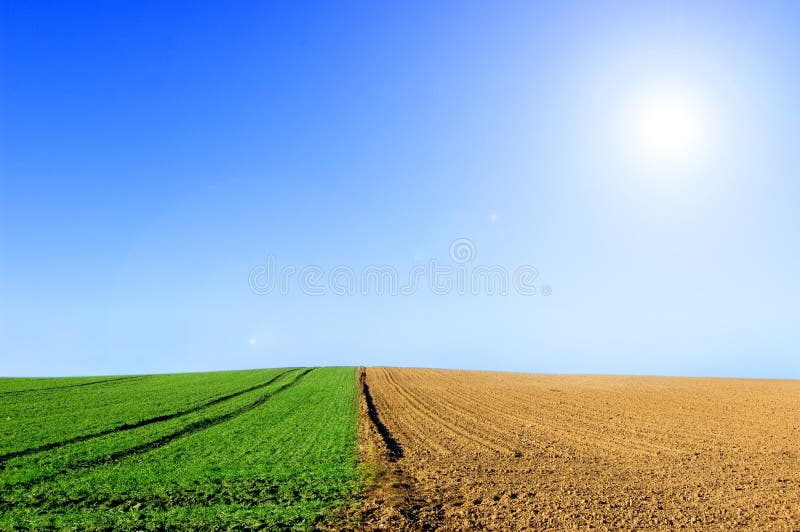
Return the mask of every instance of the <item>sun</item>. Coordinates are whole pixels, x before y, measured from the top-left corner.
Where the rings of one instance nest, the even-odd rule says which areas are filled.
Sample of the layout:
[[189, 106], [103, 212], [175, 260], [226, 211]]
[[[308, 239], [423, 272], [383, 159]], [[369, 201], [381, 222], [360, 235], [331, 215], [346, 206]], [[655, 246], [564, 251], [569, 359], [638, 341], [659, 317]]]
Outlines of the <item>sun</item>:
[[627, 120], [629, 141], [627, 143], [637, 159], [648, 164], [663, 168], [687, 167], [695, 164], [701, 159], [708, 148], [711, 134], [711, 124], [710, 107], [698, 92], [684, 87], [666, 85], [646, 88], [631, 99]]

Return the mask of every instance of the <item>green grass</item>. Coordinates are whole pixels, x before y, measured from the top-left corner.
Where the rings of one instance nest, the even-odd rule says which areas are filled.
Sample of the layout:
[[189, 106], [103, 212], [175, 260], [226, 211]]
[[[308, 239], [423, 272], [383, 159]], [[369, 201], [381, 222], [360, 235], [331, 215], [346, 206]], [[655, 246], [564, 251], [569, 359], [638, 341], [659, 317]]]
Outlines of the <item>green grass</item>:
[[266, 381], [281, 370], [264, 370], [145, 376], [65, 379], [60, 386], [57, 379], [42, 379], [45, 383], [36, 383], [37, 379], [0, 379], [0, 402], [4, 423], [0, 425], [0, 455], [71, 438], [89, 433], [111, 429], [182, 409], [191, 409], [205, 401]]
[[[46, 386], [0, 379], [0, 412], [3, 438], [0, 465], [0, 528], [145, 529], [309, 528], [331, 510], [346, 503], [361, 487], [356, 448], [357, 412], [357, 388], [354, 368], [289, 369], [141, 377], [97, 383], [98, 379], [49, 381]], [[14, 429], [25, 428], [22, 436]], [[28, 422], [16, 419], [24, 414]], [[61, 405], [71, 405], [68, 413]]]

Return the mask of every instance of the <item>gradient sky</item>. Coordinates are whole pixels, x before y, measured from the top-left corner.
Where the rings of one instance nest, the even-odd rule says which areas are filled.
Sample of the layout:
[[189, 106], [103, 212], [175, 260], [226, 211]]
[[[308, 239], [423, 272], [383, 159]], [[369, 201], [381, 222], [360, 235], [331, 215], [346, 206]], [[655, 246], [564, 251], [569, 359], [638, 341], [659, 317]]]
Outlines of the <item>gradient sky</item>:
[[[334, 364], [422, 366], [573, 373], [615, 373], [800, 378], [800, 171], [800, 5], [796, 2], [377, 3], [227, 2], [6, 2], [0, 8], [0, 376], [109, 374]], [[431, 258], [447, 262], [450, 241], [469, 237], [478, 251], [472, 264], [534, 265], [551, 296], [435, 295], [423, 289], [413, 296], [257, 295], [248, 289], [248, 273], [272, 254], [280, 266], [392, 265], [402, 272]], [[641, 163], [641, 147], [620, 132], [636, 96], [662, 85], [683, 87], [702, 103], [707, 142], [698, 161], [662, 166]]]

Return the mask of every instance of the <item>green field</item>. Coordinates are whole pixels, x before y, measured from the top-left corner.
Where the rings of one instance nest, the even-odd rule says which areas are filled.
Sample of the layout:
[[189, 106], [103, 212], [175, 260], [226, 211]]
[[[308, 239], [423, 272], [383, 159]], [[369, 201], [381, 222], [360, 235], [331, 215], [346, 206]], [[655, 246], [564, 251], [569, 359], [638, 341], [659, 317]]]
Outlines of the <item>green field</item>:
[[0, 379], [0, 529], [63, 528], [84, 529], [309, 529], [331, 511], [346, 504], [358, 493], [361, 483], [357, 454], [357, 386], [354, 368], [289, 368], [246, 371], [97, 378], [34, 379]]

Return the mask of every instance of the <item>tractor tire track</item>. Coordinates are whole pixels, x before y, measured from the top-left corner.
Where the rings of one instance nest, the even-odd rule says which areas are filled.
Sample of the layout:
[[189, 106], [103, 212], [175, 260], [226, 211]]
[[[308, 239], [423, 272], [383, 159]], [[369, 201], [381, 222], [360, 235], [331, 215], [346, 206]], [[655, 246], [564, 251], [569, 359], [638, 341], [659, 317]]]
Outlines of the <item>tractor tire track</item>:
[[128, 376], [111, 378], [69, 385], [19, 390], [0, 392], [0, 396], [11, 396], [29, 393], [56, 391], [65, 389], [111, 383], [117, 384], [121, 381], [136, 380], [151, 377], [150, 375], [136, 375], [134, 376]]
[[[178, 430], [147, 442], [98, 457], [74, 462], [67, 468], [37, 478], [22, 482], [13, 485], [13, 491], [26, 490], [34, 486], [54, 479], [64, 474], [79, 471], [83, 471], [115, 462], [128, 457], [148, 452], [164, 446], [177, 440], [228, 421], [247, 413], [257, 408], [273, 397], [296, 385], [312, 371], [317, 368], [306, 368], [296, 375], [294, 379], [287, 383], [264, 395], [255, 401], [227, 413], [193, 422]], [[9, 501], [4, 494], [0, 500], [0, 509], [7, 510], [14, 506], [14, 502]]]
[[190, 408], [141, 420], [133, 423], [127, 423], [104, 430], [77, 436], [56, 442], [52, 442], [29, 448], [0, 455], [0, 470], [5, 469], [5, 462], [11, 459], [34, 454], [55, 449], [72, 444], [82, 442], [112, 434], [131, 430], [145, 426], [178, 418], [200, 411], [255, 390], [267, 387], [289, 373], [298, 369], [294, 368], [285, 371], [262, 383], [228, 394], [220, 396]]

